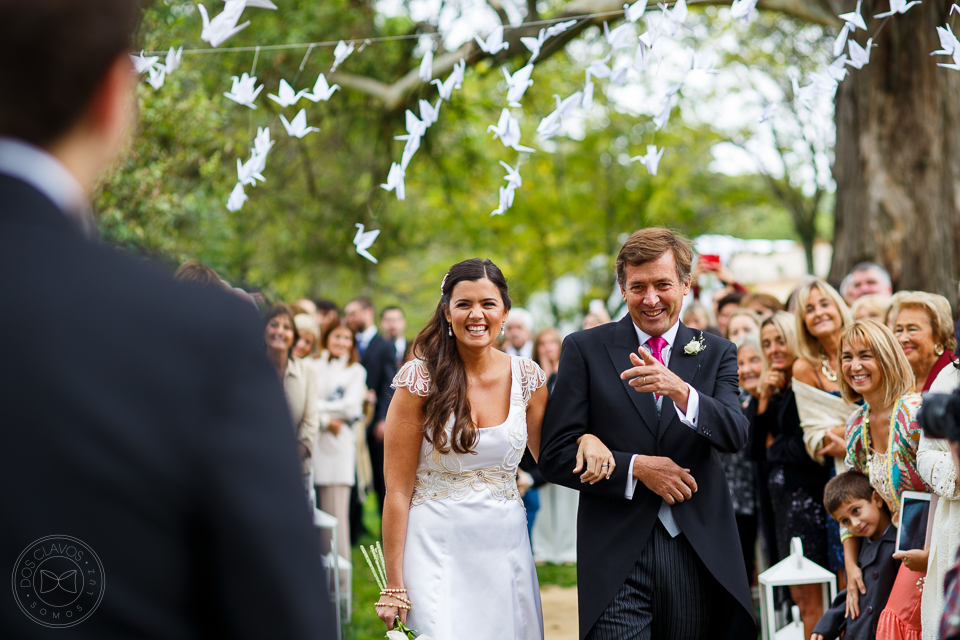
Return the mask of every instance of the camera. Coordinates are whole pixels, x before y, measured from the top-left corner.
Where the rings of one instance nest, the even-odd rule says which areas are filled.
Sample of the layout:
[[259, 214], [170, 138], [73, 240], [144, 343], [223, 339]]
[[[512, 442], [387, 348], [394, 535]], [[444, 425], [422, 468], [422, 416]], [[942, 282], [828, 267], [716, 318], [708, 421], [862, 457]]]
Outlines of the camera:
[[923, 403], [917, 416], [917, 420], [923, 429], [925, 435], [930, 438], [945, 438], [953, 442], [960, 442], [960, 387], [951, 394], [925, 394]]

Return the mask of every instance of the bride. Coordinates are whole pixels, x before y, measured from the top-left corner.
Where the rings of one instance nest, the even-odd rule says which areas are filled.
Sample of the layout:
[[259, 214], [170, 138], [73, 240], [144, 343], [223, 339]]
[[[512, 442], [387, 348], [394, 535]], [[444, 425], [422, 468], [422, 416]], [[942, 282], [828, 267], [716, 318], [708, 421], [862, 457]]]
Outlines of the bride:
[[386, 498], [382, 516], [387, 585], [375, 606], [379, 617], [392, 629], [397, 615], [405, 624], [436, 640], [542, 640], [543, 628], [538, 582], [526, 526], [526, 515], [516, 483], [517, 466], [527, 446], [536, 458], [547, 399], [544, 373], [531, 359], [508, 355], [492, 348], [512, 306], [502, 271], [489, 260], [469, 259], [454, 265], [442, 281], [440, 301], [433, 317], [416, 338], [413, 349], [415, 359], [403, 366], [394, 380], [395, 393], [386, 419], [385, 446]]

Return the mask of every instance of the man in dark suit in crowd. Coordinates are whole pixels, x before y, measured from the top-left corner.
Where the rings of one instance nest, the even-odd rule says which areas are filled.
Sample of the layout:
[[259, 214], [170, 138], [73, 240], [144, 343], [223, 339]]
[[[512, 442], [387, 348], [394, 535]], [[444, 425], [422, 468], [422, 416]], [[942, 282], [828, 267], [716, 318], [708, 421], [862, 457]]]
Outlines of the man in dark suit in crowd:
[[407, 341], [405, 334], [407, 324], [403, 310], [395, 306], [388, 306], [381, 311], [380, 325], [380, 329], [385, 339], [394, 345], [396, 357], [396, 365], [398, 369], [402, 366], [413, 344]]
[[335, 637], [319, 548], [300, 475], [291, 423], [279, 379], [264, 356], [262, 324], [250, 304], [227, 292], [174, 283], [171, 277], [98, 244], [89, 199], [101, 172], [113, 162], [133, 121], [135, 76], [128, 49], [140, 15], [134, 0], [0, 0], [0, 279], [6, 303], [0, 315], [0, 331], [6, 338], [0, 365], [0, 566], [14, 571], [13, 592], [0, 596], [0, 634], [5, 638], [277, 638], [311, 640]]
[[[580, 637], [595, 640], [686, 640], [722, 638], [753, 640], [757, 635], [733, 509], [718, 451], [733, 452], [745, 446], [748, 425], [739, 407], [736, 349], [729, 341], [689, 329], [679, 322], [682, 301], [691, 286], [691, 243], [665, 228], [646, 228], [631, 235], [617, 258], [617, 279], [629, 312], [622, 320], [570, 335], [563, 345], [556, 385], [550, 398], [543, 425], [539, 465], [546, 479], [581, 491], [578, 519], [578, 568]], [[577, 443], [587, 440], [583, 476], [573, 473], [581, 466]]]
[[347, 323], [356, 334], [361, 363], [367, 372], [367, 387], [375, 396], [375, 405], [373, 417], [367, 429], [367, 441], [371, 459], [374, 484], [378, 496], [381, 512], [385, 501], [384, 464], [383, 443], [386, 413], [393, 394], [392, 382], [397, 371], [395, 346], [379, 334], [375, 321], [375, 311], [373, 303], [368, 298], [356, 298], [348, 303], [345, 308], [345, 315]]

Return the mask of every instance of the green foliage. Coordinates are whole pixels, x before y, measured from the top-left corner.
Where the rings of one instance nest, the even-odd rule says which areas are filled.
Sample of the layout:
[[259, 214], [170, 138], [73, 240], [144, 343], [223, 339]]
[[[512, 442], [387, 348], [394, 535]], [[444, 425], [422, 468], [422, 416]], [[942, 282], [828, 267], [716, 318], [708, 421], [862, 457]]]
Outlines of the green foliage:
[[[686, 127], [677, 110], [666, 130], [654, 133], [649, 116], [630, 116], [609, 105], [596, 118], [582, 121], [583, 140], [557, 137], [554, 153], [537, 150], [521, 169], [524, 184], [505, 216], [491, 217], [505, 173], [498, 160], [515, 166], [518, 154], [495, 141], [487, 131], [505, 105], [503, 77], [498, 68], [484, 63], [468, 69], [466, 82], [441, 109], [440, 120], [429, 129], [407, 172], [405, 202], [378, 187], [402, 152], [403, 112], [386, 112], [380, 103], [360, 92], [340, 90], [327, 103], [302, 103], [283, 112], [288, 119], [305, 105], [309, 124], [322, 128], [301, 141], [287, 137], [279, 121], [280, 107], [266, 98], [284, 77], [298, 89], [309, 87], [332, 63], [332, 47], [317, 47], [305, 58], [306, 49], [262, 50], [257, 59], [256, 76], [266, 86], [252, 111], [221, 96], [230, 88], [230, 76], [252, 71], [254, 52], [185, 55], [181, 67], [158, 92], [143, 83], [138, 89], [140, 120], [130, 152], [105, 181], [96, 203], [105, 239], [177, 262], [197, 257], [231, 280], [260, 284], [274, 297], [324, 296], [343, 302], [359, 293], [373, 296], [380, 304], [403, 304], [414, 328], [433, 311], [442, 277], [451, 263], [480, 254], [501, 265], [519, 302], [568, 273], [584, 281], [586, 297], [607, 297], [613, 285], [612, 264], [624, 234], [646, 224], [669, 224], [688, 234], [722, 231], [744, 236], [793, 237], [789, 216], [756, 176], [731, 177], [711, 171], [711, 147], [724, 139], [706, 126]], [[254, 23], [229, 41], [228, 46], [331, 40], [414, 33], [421, 27], [401, 18], [383, 19], [364, 3], [289, 1], [277, 12], [249, 9], [244, 17]], [[534, 83], [524, 100], [523, 142], [532, 144], [539, 118], [554, 109], [553, 94], [568, 95], [581, 87], [584, 70], [563, 52], [537, 65]], [[199, 40], [200, 20], [191, 3], [167, 0], [148, 8], [140, 39], [145, 50], [206, 46]], [[412, 56], [415, 39], [372, 44], [347, 60], [342, 70], [390, 83], [420, 62]], [[267, 160], [266, 183], [245, 189], [249, 199], [241, 211], [229, 214], [224, 205], [236, 181], [236, 159], [246, 161], [259, 126], [270, 126], [276, 143]], [[355, 222], [382, 230], [372, 252], [381, 262], [373, 266], [354, 252]], [[667, 147], [657, 177], [630, 159], [651, 143]], [[436, 101], [436, 87], [422, 85], [410, 106], [417, 113], [416, 98]], [[602, 83], [595, 100], [604, 106]]]

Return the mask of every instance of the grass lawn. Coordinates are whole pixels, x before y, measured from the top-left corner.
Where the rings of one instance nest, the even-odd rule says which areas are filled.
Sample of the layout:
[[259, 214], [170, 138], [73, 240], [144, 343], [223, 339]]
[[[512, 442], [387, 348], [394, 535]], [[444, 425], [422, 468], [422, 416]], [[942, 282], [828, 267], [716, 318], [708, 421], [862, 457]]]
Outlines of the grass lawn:
[[[350, 623], [344, 625], [343, 640], [382, 640], [385, 636], [385, 626], [375, 614], [373, 604], [379, 598], [379, 589], [358, 546], [352, 549], [353, 577], [352, 612]], [[576, 585], [576, 567], [572, 565], [559, 566], [553, 565], [545, 565], [536, 567], [541, 586], [550, 584], [567, 587]], [[380, 539], [380, 520], [375, 498], [370, 498], [364, 506], [364, 525], [374, 535], [364, 536], [361, 540], [361, 545], [367, 547]]]

